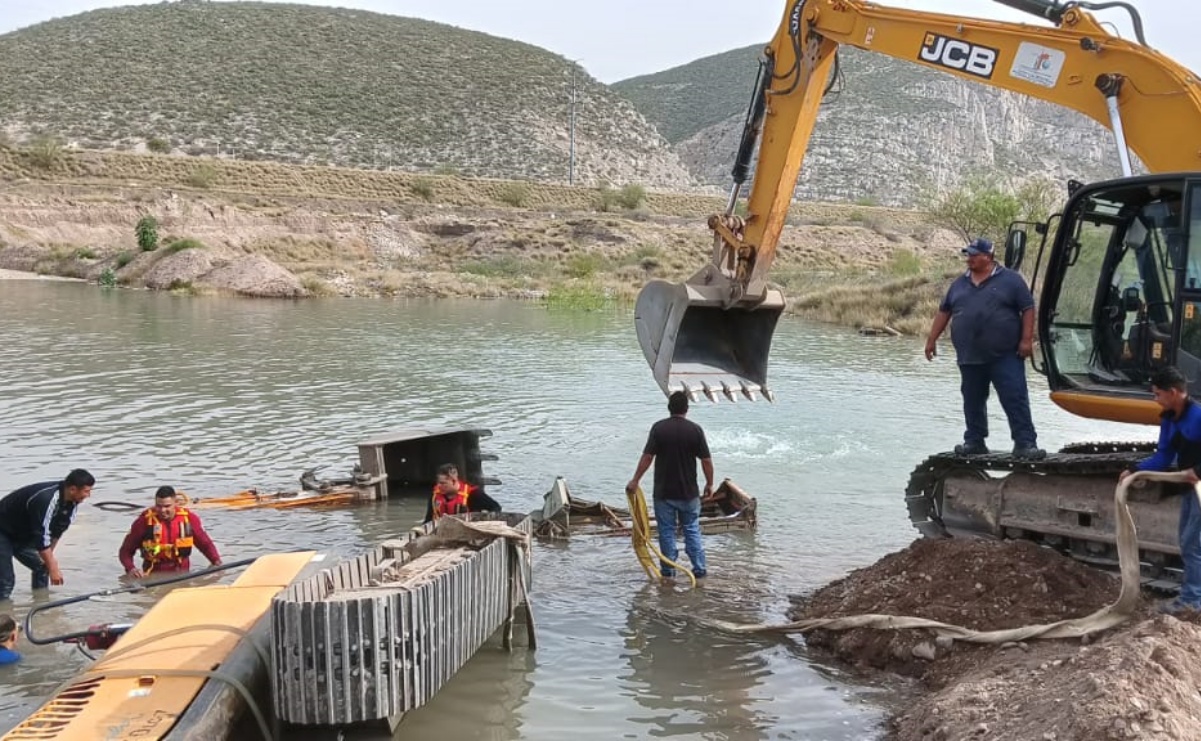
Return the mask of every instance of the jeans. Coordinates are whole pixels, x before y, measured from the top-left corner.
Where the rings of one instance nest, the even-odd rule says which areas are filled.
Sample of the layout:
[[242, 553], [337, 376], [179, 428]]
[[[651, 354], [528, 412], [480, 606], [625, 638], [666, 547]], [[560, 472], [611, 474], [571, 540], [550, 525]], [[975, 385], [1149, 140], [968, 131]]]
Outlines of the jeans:
[[966, 428], [963, 441], [970, 446], [983, 445], [988, 433], [987, 403], [990, 384], [996, 389], [998, 398], [1007, 417], [1015, 447], [1030, 448], [1038, 446], [1031, 414], [1027, 386], [1024, 360], [1015, 353], [987, 363], [960, 365], [961, 387]]
[[[683, 531], [686, 552], [691, 562], [694, 576], [701, 577], [707, 573], [705, 556], [699, 522], [701, 507], [700, 499], [680, 500], [655, 498], [653, 502], [658, 532], [659, 548], [665, 558], [675, 561], [679, 558], [676, 543], [677, 524]], [[667, 577], [675, 576], [675, 568], [666, 563], [661, 563], [661, 575]]]
[[1179, 523], [1179, 544], [1184, 571], [1179, 600], [1193, 607], [1201, 607], [1201, 506], [1191, 486], [1183, 491]]
[[49, 587], [49, 572], [35, 547], [28, 545], [23, 546], [13, 542], [8, 536], [0, 531], [0, 600], [6, 600], [10, 598], [16, 582], [13, 564], [14, 557], [33, 572], [31, 583], [33, 589], [44, 589]]

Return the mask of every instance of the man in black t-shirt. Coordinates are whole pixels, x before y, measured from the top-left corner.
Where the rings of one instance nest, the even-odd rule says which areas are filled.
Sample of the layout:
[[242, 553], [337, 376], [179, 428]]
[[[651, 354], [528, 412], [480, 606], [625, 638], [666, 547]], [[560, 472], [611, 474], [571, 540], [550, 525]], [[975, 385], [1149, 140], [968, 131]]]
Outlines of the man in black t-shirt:
[[[705, 478], [704, 496], [712, 495], [714, 471], [705, 435], [701, 427], [686, 418], [689, 402], [686, 393], [677, 391], [670, 395], [668, 405], [671, 416], [655, 423], [650, 430], [647, 441], [633, 477], [626, 487], [628, 492], [636, 490], [642, 477], [653, 462], [655, 467], [653, 499], [660, 549], [665, 558], [675, 561], [678, 555], [675, 536], [677, 526], [683, 530], [686, 552], [691, 561], [694, 576], [701, 579], [708, 574], [699, 523], [701, 500], [696, 477], [696, 461], [700, 461]], [[661, 563], [661, 574], [665, 577], [675, 576], [675, 570], [668, 563]]]

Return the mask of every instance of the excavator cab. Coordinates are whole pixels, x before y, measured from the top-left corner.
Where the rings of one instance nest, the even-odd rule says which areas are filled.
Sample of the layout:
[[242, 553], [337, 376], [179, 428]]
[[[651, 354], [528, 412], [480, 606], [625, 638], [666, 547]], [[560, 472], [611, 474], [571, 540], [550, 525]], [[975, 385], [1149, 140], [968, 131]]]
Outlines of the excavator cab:
[[1079, 188], [1067, 202], [1048, 257], [1039, 303], [1038, 329], [1045, 368], [1054, 401], [1067, 410], [1087, 417], [1152, 424], [1160, 413], [1148, 394], [1149, 378], [1156, 369], [1173, 363], [1192, 381], [1191, 392], [1201, 392], [1201, 174], [1122, 178]]

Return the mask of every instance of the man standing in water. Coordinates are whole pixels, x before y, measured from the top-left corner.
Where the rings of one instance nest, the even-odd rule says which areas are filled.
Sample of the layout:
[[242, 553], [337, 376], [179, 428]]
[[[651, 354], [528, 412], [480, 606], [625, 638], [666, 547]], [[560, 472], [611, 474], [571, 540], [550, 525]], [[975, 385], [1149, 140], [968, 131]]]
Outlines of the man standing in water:
[[[135, 578], [143, 578], [151, 573], [186, 572], [190, 570], [190, 556], [195, 546], [214, 567], [222, 564], [221, 558], [215, 544], [205, 530], [198, 515], [178, 505], [176, 490], [170, 486], [161, 486], [156, 490], [154, 507], [146, 509], [136, 518], [118, 551], [118, 557], [126, 575]], [[134, 555], [141, 550], [142, 564], [140, 570], [133, 562]]]
[[[702, 578], [707, 575], [706, 559], [699, 524], [701, 501], [696, 475], [696, 460], [700, 461], [705, 480], [704, 496], [710, 496], [713, 488], [714, 470], [704, 431], [700, 426], [686, 418], [690, 401], [685, 393], [678, 391], [670, 395], [668, 405], [670, 416], [655, 423], [651, 428], [647, 441], [633, 477], [627, 485], [627, 493], [637, 490], [642, 477], [653, 463], [655, 467], [653, 499], [660, 550], [665, 558], [675, 561], [678, 556], [675, 534], [678, 525], [683, 531], [686, 552], [690, 559], [695, 577]], [[675, 577], [675, 569], [666, 563], [661, 563], [661, 576]]]
[[58, 541], [74, 521], [78, 505], [90, 496], [95, 479], [87, 470], [75, 469], [70, 472], [64, 480], [36, 483], [17, 489], [0, 500], [0, 600], [8, 600], [16, 583], [12, 560], [15, 558], [32, 571], [32, 589], [46, 589], [50, 584], [63, 585], [64, 578], [54, 553]]

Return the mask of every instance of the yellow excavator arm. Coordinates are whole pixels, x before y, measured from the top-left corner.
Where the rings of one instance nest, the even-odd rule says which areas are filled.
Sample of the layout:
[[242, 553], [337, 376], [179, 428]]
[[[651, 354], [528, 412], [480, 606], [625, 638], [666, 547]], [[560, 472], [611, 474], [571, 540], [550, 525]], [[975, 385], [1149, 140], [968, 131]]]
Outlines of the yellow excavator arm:
[[[634, 319], [642, 348], [664, 393], [681, 390], [696, 398], [702, 393], [715, 402], [720, 392], [733, 401], [738, 393], [753, 400], [757, 392], [772, 399], [766, 381], [771, 335], [784, 306], [783, 296], [766, 283], [819, 110], [842, 45], [888, 55], [984, 84], [1059, 104], [1088, 116], [1113, 131], [1124, 175], [1132, 174], [1127, 146], [1152, 173], [1201, 169], [1201, 92], [1196, 75], [1145, 44], [1138, 13], [1123, 2], [1103, 2], [1104, 7], [1122, 6], [1130, 10], [1138, 40], [1118, 38], [1087, 12], [1090, 2], [1058, 4], [1052, 0], [996, 0], [1054, 23], [1053, 27], [1001, 22], [892, 8], [854, 0], [793, 0], [765, 54], [734, 168], [734, 182], [725, 212], [708, 219], [715, 238], [711, 262], [681, 285], [652, 280], [639, 295]], [[756, 164], [745, 217], [736, 216], [735, 210], [753, 155]]]

